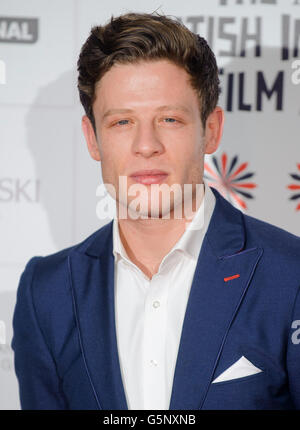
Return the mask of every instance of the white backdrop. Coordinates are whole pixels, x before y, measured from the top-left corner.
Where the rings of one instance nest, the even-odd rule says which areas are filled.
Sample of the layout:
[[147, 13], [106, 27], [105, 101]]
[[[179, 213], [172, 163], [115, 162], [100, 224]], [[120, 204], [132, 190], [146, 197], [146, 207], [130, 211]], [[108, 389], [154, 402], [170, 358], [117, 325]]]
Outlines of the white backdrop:
[[0, 9], [0, 274], [0, 409], [19, 409], [18, 387], [13, 365], [13, 355], [10, 345], [12, 334], [11, 324], [17, 286], [21, 272], [29, 258], [35, 255], [46, 255], [78, 242], [110, 220], [99, 220], [96, 215], [96, 188], [102, 180], [100, 164], [90, 158], [81, 132], [80, 121], [83, 113], [76, 88], [76, 63], [80, 48], [87, 37], [92, 25], [105, 23], [111, 16], [130, 11], [149, 12], [156, 10], [177, 17], [192, 30], [205, 37], [216, 55], [221, 74], [222, 92], [219, 104], [225, 111], [225, 127], [222, 142], [214, 156], [206, 156], [206, 177], [235, 205], [249, 214], [300, 235], [300, 161], [299, 138], [300, 92], [300, 66], [295, 60], [299, 60], [300, 38], [300, 0], [192, 0], [185, 2], [178, 0], [139, 1], [127, 0], [126, 5], [120, 0], [26, 0], [1, 0]]

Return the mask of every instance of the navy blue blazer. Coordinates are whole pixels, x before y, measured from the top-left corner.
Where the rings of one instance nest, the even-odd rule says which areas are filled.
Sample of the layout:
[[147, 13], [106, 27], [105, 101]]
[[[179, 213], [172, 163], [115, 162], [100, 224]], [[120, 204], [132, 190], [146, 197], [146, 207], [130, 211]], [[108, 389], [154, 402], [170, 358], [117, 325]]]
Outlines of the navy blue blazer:
[[[212, 189], [216, 198], [216, 205], [199, 256], [187, 304], [174, 375], [170, 404], [170, 410], [217, 409], [300, 409], [300, 238], [272, 225], [245, 214], [226, 201], [216, 190]], [[47, 256], [35, 256], [29, 260], [20, 278], [13, 318], [13, 337], [11, 345], [14, 351], [15, 370], [19, 384], [21, 409], [128, 409], [120, 368], [117, 345], [114, 309], [114, 257], [112, 251], [112, 221], [76, 245]], [[211, 382], [243, 355], [262, 372], [217, 383]]]

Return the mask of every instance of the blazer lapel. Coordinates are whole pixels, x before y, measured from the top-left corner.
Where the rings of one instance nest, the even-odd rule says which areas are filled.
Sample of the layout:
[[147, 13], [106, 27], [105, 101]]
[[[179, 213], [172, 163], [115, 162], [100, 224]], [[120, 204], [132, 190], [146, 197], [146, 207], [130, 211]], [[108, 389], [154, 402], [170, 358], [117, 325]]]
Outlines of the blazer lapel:
[[[245, 241], [245, 235], [242, 213], [231, 205], [218, 193], [212, 189], [216, 197], [216, 205], [206, 234], [203, 242], [193, 280], [187, 305], [181, 336], [174, 376], [169, 409], [201, 409], [203, 404], [224, 344], [228, 331], [246, 292], [256, 266], [262, 254], [262, 248], [244, 249]], [[223, 278], [229, 278], [235, 275], [240, 275], [227, 281]]]
[[74, 307], [81, 349], [86, 369], [99, 409], [128, 409], [122, 381], [118, 355], [115, 325], [114, 300], [114, 258], [112, 252], [112, 222], [111, 222], [96, 232], [96, 239], [84, 249], [79, 248], [69, 256], [69, 268]]

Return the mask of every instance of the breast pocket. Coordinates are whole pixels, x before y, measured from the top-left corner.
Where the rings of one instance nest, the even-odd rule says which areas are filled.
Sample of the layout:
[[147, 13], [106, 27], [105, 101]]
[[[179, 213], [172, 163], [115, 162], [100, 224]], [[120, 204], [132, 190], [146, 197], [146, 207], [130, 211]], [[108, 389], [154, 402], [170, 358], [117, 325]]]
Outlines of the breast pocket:
[[255, 365], [246, 357], [243, 354], [242, 356], [215, 378], [212, 383], [218, 383], [234, 381], [234, 380], [257, 375], [262, 373], [265, 370]]
[[255, 380], [258, 379], [258, 380], [265, 376], [265, 374], [266, 370], [265, 370], [258, 373], [234, 378], [220, 381], [212, 382], [212, 385], [219, 385], [217, 386], [224, 385], [236, 384], [249, 381], [251, 381], [253, 378], [255, 382]]
[[[219, 372], [216, 371], [212, 381], [217, 381], [210, 384], [204, 404], [202, 409], [227, 409], [231, 410], [250, 409], [258, 410], [275, 409], [293, 409], [288, 389], [287, 379], [284, 371], [269, 357], [263, 354], [260, 350], [244, 348], [240, 350], [247, 361], [242, 361], [234, 367], [234, 363], [238, 362], [237, 357], [235, 359], [231, 369], [228, 365]], [[261, 371], [251, 374], [247, 374], [247, 372], [255, 371], [256, 368]], [[226, 364], [229, 361], [227, 356]], [[220, 378], [218, 383], [218, 376]]]

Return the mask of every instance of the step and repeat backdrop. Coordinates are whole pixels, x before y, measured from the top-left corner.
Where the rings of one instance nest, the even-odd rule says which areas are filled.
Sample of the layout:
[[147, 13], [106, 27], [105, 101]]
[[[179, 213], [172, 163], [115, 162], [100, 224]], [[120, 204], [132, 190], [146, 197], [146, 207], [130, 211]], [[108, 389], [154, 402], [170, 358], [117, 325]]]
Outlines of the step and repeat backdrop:
[[211, 186], [215, 187], [233, 204], [246, 213], [300, 235], [300, 3], [294, 0], [192, 0], [185, 2], [178, 0], [128, 0], [124, 2], [120, 0], [26, 0], [1, 0], [0, 5], [0, 409], [19, 409], [18, 385], [14, 371], [13, 352], [10, 346], [12, 335], [12, 318], [19, 278], [27, 261], [34, 255], [46, 255], [77, 243], [109, 221], [99, 219], [96, 214], [97, 196], [95, 191], [102, 181], [100, 164], [90, 158], [81, 130], [81, 117], [83, 113], [76, 87], [76, 64], [80, 49], [88, 35], [92, 25], [103, 24], [111, 17], [128, 11], [149, 12], [157, 11], [180, 19], [188, 28], [206, 38], [216, 55], [219, 68], [222, 89], [219, 104], [225, 111], [225, 124], [222, 142], [217, 152], [205, 158], [205, 176]]

